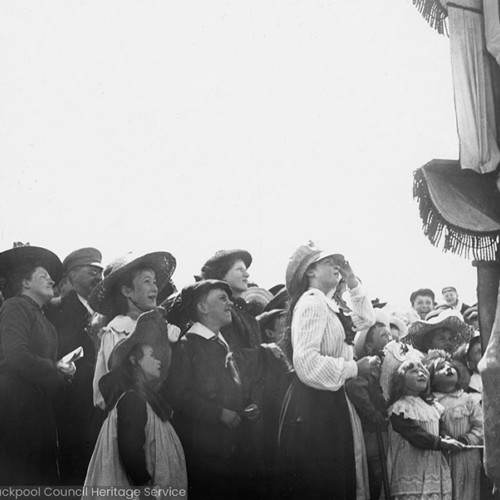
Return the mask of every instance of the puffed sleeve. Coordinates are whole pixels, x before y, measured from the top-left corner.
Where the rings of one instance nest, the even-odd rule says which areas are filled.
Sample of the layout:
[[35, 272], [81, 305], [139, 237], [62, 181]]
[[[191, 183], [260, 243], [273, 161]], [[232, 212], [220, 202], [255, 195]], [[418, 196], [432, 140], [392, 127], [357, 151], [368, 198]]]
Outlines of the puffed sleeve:
[[29, 310], [20, 303], [13, 301], [8, 301], [4, 304], [0, 320], [0, 326], [3, 358], [8, 369], [41, 388], [48, 395], [52, 397], [65, 382], [64, 375], [59, 372], [53, 359], [39, 356], [29, 350], [30, 340], [33, 326], [29, 314]]
[[352, 313], [352, 318], [355, 329], [358, 331], [362, 329], [369, 328], [376, 323], [375, 314], [370, 300], [365, 293], [361, 285], [359, 284], [354, 288], [349, 290], [353, 314]]
[[126, 334], [121, 332], [117, 332], [111, 328], [107, 327], [104, 327], [99, 334], [100, 338], [100, 345], [96, 361], [93, 382], [94, 405], [104, 410], [105, 408], [105, 402], [99, 388], [99, 381], [103, 376], [109, 372], [108, 365], [108, 361], [112, 351], [118, 342], [124, 338], [126, 338]]
[[146, 401], [133, 391], [128, 391], [120, 400], [117, 405], [117, 435], [118, 447], [120, 458], [125, 470], [133, 485], [145, 485], [151, 480], [151, 476], [148, 471], [146, 465], [145, 444], [146, 440], [145, 429], [147, 422], [147, 412]]
[[483, 444], [483, 417], [482, 410], [480, 405], [475, 403], [471, 397], [467, 393], [467, 407], [470, 413], [469, 416], [469, 420], [471, 427], [470, 431], [459, 437], [464, 439], [468, 445], [479, 445]]
[[313, 296], [305, 296], [297, 304], [292, 324], [293, 363], [297, 375], [304, 384], [317, 389], [335, 391], [340, 389], [347, 379], [357, 375], [357, 365], [355, 361], [347, 361], [341, 357], [328, 356], [320, 354], [320, 347], [327, 323], [328, 308], [326, 304]]

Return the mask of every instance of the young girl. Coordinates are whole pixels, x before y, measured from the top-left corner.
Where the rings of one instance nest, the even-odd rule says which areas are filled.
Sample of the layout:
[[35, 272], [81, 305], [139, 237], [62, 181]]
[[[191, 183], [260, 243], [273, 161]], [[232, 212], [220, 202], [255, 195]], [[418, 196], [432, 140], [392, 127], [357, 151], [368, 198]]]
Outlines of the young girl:
[[157, 310], [140, 315], [135, 331], [131, 335], [117, 344], [110, 357], [110, 373], [103, 376], [99, 385], [109, 412], [100, 433], [87, 473], [83, 498], [99, 498], [94, 487], [116, 487], [147, 486], [165, 491], [163, 498], [168, 496], [169, 488], [178, 490], [176, 496], [185, 497], [187, 490], [187, 477], [183, 448], [174, 430], [169, 422], [172, 412], [166, 403], [157, 393], [159, 383], [165, 379], [170, 362], [171, 353], [167, 333], [168, 327]]
[[478, 368], [478, 364], [481, 359], [482, 355], [481, 337], [478, 333], [472, 339], [468, 345], [466, 356], [466, 363], [471, 375], [468, 388], [466, 390], [470, 395], [475, 403], [480, 404], [482, 403], [482, 380]]
[[[479, 405], [475, 403], [471, 395], [458, 388], [459, 380], [459, 374], [450, 361], [450, 356], [443, 351], [430, 351], [425, 361], [431, 377], [431, 389], [438, 402], [444, 407], [443, 424], [442, 430], [448, 435], [466, 445], [481, 445], [483, 441], [482, 411]], [[464, 449], [458, 453], [452, 454], [449, 461], [451, 471], [454, 500], [473, 500], [480, 497], [480, 476], [481, 458], [479, 449]]]
[[440, 418], [443, 412], [442, 406], [431, 399], [428, 392], [429, 380], [428, 371], [419, 361], [407, 360], [400, 365], [392, 380], [390, 405], [388, 412], [390, 419], [388, 459], [388, 473], [392, 499], [451, 499], [452, 486], [449, 467], [441, 450], [461, 450], [462, 444], [452, 438], [440, 438], [439, 433]]

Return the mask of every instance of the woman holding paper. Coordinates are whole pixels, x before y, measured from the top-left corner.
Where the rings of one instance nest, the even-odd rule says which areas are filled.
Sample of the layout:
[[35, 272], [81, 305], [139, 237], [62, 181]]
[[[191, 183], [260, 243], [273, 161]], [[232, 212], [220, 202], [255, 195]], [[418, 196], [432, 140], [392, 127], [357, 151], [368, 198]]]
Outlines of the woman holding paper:
[[54, 295], [53, 286], [62, 276], [62, 264], [55, 254], [43, 248], [26, 246], [14, 248], [0, 253], [0, 277], [4, 285], [2, 292], [6, 300], [0, 313], [0, 485], [58, 485], [57, 460], [57, 443], [53, 404], [53, 397], [75, 373], [74, 362], [56, 361], [57, 337], [56, 330], [44, 315], [43, 308]]

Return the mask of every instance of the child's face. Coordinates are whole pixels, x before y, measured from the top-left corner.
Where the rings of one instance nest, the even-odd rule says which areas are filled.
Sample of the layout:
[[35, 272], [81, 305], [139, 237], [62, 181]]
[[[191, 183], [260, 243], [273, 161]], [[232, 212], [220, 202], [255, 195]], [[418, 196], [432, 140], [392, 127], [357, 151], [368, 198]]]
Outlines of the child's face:
[[365, 348], [370, 355], [374, 353], [380, 352], [392, 338], [390, 333], [387, 327], [383, 326], [378, 328], [373, 332], [371, 340], [365, 344]]
[[452, 353], [454, 345], [453, 338], [453, 333], [449, 329], [445, 328], [438, 328], [430, 332], [431, 336], [429, 343], [429, 349], [441, 349], [447, 352]]
[[286, 314], [280, 314], [276, 319], [274, 323], [273, 328], [266, 328], [265, 331], [267, 335], [272, 342], [279, 342], [283, 339], [285, 331], [286, 323]]
[[469, 350], [467, 354], [467, 359], [469, 368], [474, 371], [477, 371], [477, 365], [482, 357], [482, 353], [481, 344], [477, 342], [473, 344], [473, 345]]
[[433, 310], [434, 305], [433, 301], [431, 297], [427, 296], [418, 295], [415, 299], [412, 306], [414, 310], [418, 313], [421, 319], [425, 319], [425, 317], [429, 312]]
[[456, 388], [458, 380], [458, 374], [456, 370], [453, 366], [449, 361], [443, 361], [439, 362], [434, 373], [433, 384], [434, 389], [439, 392], [448, 393], [454, 391]]
[[143, 349], [143, 357], [138, 361], [138, 365], [139, 365], [147, 381], [152, 381], [156, 380], [160, 378], [160, 374], [161, 362], [154, 356], [154, 352], [152, 346], [146, 345]]
[[428, 378], [427, 373], [425, 369], [422, 365], [416, 365], [416, 366], [408, 370], [405, 375], [405, 395], [418, 395], [425, 391], [428, 382]]

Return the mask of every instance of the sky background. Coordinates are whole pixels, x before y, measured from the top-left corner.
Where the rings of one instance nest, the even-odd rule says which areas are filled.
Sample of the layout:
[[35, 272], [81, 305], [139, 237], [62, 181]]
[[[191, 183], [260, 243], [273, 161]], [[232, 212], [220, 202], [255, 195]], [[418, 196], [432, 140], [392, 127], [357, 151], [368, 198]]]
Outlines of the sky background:
[[417, 203], [412, 198], [413, 171], [434, 158], [457, 159], [458, 151], [448, 39], [432, 30], [408, 0], [340, 2], [336, 0], [73, 0], [0, 1], [0, 251], [10, 248], [15, 240], [49, 248], [63, 259], [70, 251], [87, 245], [101, 249], [105, 263], [130, 250], [140, 252], [168, 250], [178, 259], [174, 280], [179, 288], [189, 282], [205, 261], [219, 248], [247, 248], [252, 254], [251, 279], [266, 288], [283, 281], [289, 256], [298, 245], [312, 239], [345, 254], [373, 298], [377, 296], [399, 307], [408, 306], [411, 290], [430, 286], [439, 296], [444, 285], [456, 285], [464, 302], [475, 303], [476, 273], [470, 262], [432, 247], [422, 232]]

